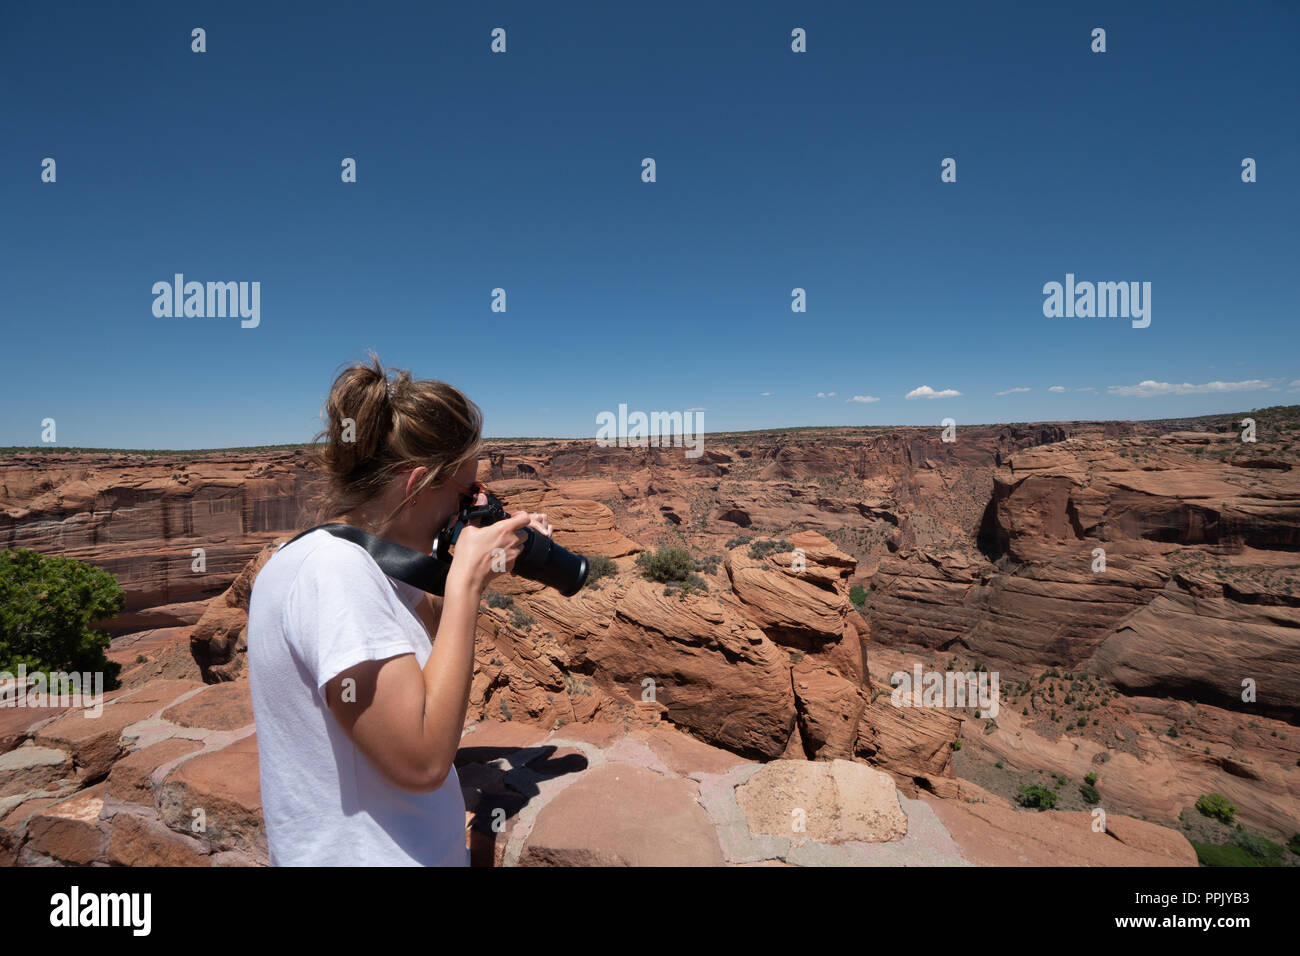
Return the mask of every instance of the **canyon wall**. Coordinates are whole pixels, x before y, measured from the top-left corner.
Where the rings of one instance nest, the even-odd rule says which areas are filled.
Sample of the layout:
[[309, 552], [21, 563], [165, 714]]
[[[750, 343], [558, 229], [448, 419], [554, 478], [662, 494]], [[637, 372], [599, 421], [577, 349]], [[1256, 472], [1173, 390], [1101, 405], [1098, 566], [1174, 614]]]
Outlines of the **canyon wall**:
[[[523, 579], [499, 578], [480, 618], [470, 719], [520, 721], [548, 729], [576, 725], [665, 726], [746, 760], [855, 760], [888, 771], [905, 794], [990, 801], [1061, 767], [1104, 769], [1114, 809], [1170, 821], [1209, 789], [1230, 795], [1249, 824], [1283, 836], [1300, 814], [1300, 734], [1287, 734], [1300, 720], [1300, 460], [1290, 430], [1264, 428], [1259, 444], [1242, 445], [1227, 426], [1185, 431], [1179, 423], [1050, 423], [962, 428], [949, 443], [938, 428], [814, 429], [707, 436], [704, 455], [687, 459], [682, 448], [602, 448], [588, 440], [489, 440], [478, 473], [510, 506], [548, 512], [561, 544], [614, 562], [610, 573], [568, 600]], [[279, 542], [304, 527], [320, 483], [303, 450], [193, 455], [26, 454], [0, 461], [3, 545], [74, 556], [112, 572], [127, 592], [126, 611], [108, 624], [128, 691], [163, 681], [244, 685], [247, 599], [255, 574]], [[994, 669], [1001, 674], [1006, 702], [996, 719], [982, 719], [970, 708], [899, 709], [890, 703], [891, 672], [917, 664], [936, 669]], [[697, 560], [699, 576], [690, 588], [646, 581], [635, 564], [638, 553], [663, 546], [684, 547]]]

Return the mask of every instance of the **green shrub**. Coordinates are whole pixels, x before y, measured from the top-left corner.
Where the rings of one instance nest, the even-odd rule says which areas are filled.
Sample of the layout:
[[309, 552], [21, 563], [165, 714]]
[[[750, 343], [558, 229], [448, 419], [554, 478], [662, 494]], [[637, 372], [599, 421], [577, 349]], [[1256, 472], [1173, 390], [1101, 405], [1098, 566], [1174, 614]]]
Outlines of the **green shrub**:
[[752, 542], [749, 549], [749, 556], [753, 559], [760, 559], [770, 553], [784, 551], [793, 551], [793, 546], [783, 539], [764, 539]]
[[713, 574], [716, 570], [721, 560], [721, 556], [714, 554], [707, 554], [695, 560], [696, 570], [709, 574]]
[[1091, 806], [1097, 805], [1100, 801], [1100, 794], [1091, 784], [1085, 784], [1080, 786], [1080, 793], [1086, 803]]
[[489, 607], [498, 609], [503, 608], [510, 608], [514, 607], [513, 598], [509, 595], [489, 591], [486, 596], [486, 600]]
[[1086, 783], [1091, 786], [1095, 786], [1099, 778], [1097, 772], [1089, 772], [1084, 778]]
[[1191, 841], [1201, 864], [1208, 867], [1253, 867], [1261, 865], [1259, 861], [1249, 853], [1240, 847], [1232, 845], [1220, 845]]
[[851, 587], [849, 594], [850, 600], [857, 608], [861, 608], [865, 602], [867, 593], [863, 586], [859, 584], [856, 584]]
[[517, 627], [525, 630], [531, 628], [535, 623], [535, 619], [529, 614], [519, 608], [515, 607], [511, 611], [511, 621]]
[[618, 567], [615, 561], [608, 557], [600, 555], [596, 555], [588, 558], [588, 570], [587, 583], [593, 582], [603, 577], [615, 575], [618, 571]]
[[1265, 866], [1283, 866], [1284, 849], [1281, 845], [1263, 838], [1244, 833], [1237, 833], [1233, 840], [1233, 844], [1243, 849]]
[[962, 749], [962, 742], [959, 740], [955, 740], [951, 742], [951, 747], [953, 751], [958, 751]]
[[1018, 794], [1015, 800], [1023, 807], [1042, 810], [1051, 809], [1056, 805], [1057, 797], [1056, 793], [1038, 784], [1019, 787]]
[[1211, 793], [1200, 796], [1195, 805], [1197, 810], [1205, 816], [1217, 819], [1226, 824], [1231, 824], [1237, 808], [1222, 796], [1216, 793]]
[[28, 549], [0, 550], [0, 670], [13, 673], [21, 663], [29, 671], [103, 672], [105, 689], [114, 688], [121, 665], [106, 659], [105, 650], [111, 643], [108, 635], [90, 627], [91, 622], [104, 621], [123, 610], [124, 592], [110, 573], [88, 564], [63, 556], [47, 556]]
[[652, 552], [642, 552], [638, 557], [636, 562], [645, 577], [651, 580], [662, 582], [673, 581], [684, 581], [696, 569], [694, 561], [688, 552], [681, 548], [665, 547]]

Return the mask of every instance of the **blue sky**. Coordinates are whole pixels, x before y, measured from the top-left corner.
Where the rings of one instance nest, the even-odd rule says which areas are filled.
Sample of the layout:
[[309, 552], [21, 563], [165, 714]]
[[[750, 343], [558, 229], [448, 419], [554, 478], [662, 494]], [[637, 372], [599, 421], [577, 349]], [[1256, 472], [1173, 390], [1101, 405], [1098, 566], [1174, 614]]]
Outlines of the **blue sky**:
[[[1300, 247], [1300, 5], [1291, 2], [975, 3], [923, 4], [473, 4], [27, 4], [8, 10], [0, 45], [5, 106], [0, 169], [0, 255], [7, 362], [1, 386], [0, 444], [39, 444], [42, 418], [56, 419], [59, 445], [190, 448], [309, 441], [335, 370], [374, 347], [385, 363], [457, 384], [484, 408], [486, 435], [593, 436], [600, 411], [703, 409], [706, 431], [826, 424], [922, 424], [1193, 415], [1300, 401], [1296, 284]], [[1151, 325], [1139, 330], [1122, 318], [1044, 318], [1042, 286], [1069, 273], [1082, 280], [1151, 282]], [[235, 318], [155, 318], [152, 285], [181, 272], [191, 281], [260, 281], [260, 325], [245, 330]], [[1227, 393], [1155, 387], [1150, 397], [1120, 391], [1142, 384], [1267, 383]], [[1242, 158], [1258, 161], [1258, 183], [1241, 183]], [[342, 158], [357, 159], [358, 182], [340, 182]], [[506, 29], [507, 53], [489, 52], [492, 28]], [[1092, 28], [1107, 29], [1107, 53], [1090, 52]], [[808, 53], [790, 51], [792, 28], [807, 30]], [[939, 181], [944, 157], [957, 159], [957, 183]], [[190, 52], [194, 26], [207, 30], [207, 53]], [[790, 312], [793, 288], [806, 289], [807, 313]], [[656, 159], [657, 183], [641, 182], [642, 158]], [[57, 182], [40, 182], [43, 158], [57, 160]], [[507, 312], [489, 310], [495, 287], [506, 289]], [[906, 399], [921, 386], [960, 396]]]

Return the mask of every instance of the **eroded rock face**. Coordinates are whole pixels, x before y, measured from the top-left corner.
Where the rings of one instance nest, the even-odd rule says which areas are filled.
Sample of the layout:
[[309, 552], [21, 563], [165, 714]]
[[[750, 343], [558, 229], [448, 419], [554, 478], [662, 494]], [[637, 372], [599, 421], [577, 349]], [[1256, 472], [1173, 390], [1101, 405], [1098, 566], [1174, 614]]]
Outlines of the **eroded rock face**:
[[773, 758], [783, 751], [795, 718], [795, 707], [790, 685], [789, 658], [749, 621], [711, 594], [694, 595], [684, 600], [664, 595], [664, 588], [632, 577], [627, 584], [612, 584], [597, 594], [600, 599], [575, 605], [551, 593], [538, 594], [529, 605], [546, 625], [573, 635], [565, 642], [570, 672], [588, 675], [602, 693], [631, 705], [651, 695], [667, 719], [698, 734], [704, 740], [748, 756]]
[[191, 652], [202, 673], [204, 680], [209, 682], [234, 680], [247, 674], [247, 639], [246, 628], [253, 583], [257, 573], [276, 552], [277, 545], [267, 545], [246, 565], [229, 588], [219, 597], [212, 601], [191, 632], [190, 640]]
[[[570, 598], [509, 578], [514, 605], [481, 610], [470, 715], [533, 721], [546, 727], [613, 718], [640, 727], [666, 720], [707, 742], [748, 758], [866, 759], [899, 774], [905, 787], [953, 793], [949, 750], [959, 725], [951, 719], [921, 715], [927, 746], [918, 749], [915, 732], [884, 712], [876, 725], [864, 721], [873, 689], [865, 683], [865, 624], [848, 601], [846, 584], [856, 561], [819, 533], [803, 532], [790, 536], [791, 549], [751, 559], [745, 546], [733, 548], [707, 591], [683, 596], [626, 571]], [[233, 679], [244, 674], [245, 624], [252, 579], [271, 552], [268, 548], [211, 607], [194, 631], [195, 656], [214, 680]], [[593, 514], [588, 502], [564, 502], [529, 479], [498, 482], [492, 486], [511, 508], [547, 508], [562, 543], [574, 544], [566, 525], [573, 515]], [[606, 543], [618, 555], [641, 547], [619, 535], [601, 534], [586, 540], [588, 546]], [[728, 580], [742, 582], [733, 593], [725, 587]]]
[[1169, 695], [1180, 699], [1204, 701], [1231, 708], [1242, 708], [1243, 680], [1268, 685], [1256, 697], [1257, 712], [1292, 720], [1300, 711], [1300, 594], [1278, 594], [1259, 589], [1240, 589], [1202, 573], [1175, 573], [1169, 584], [1148, 604], [1117, 625], [1088, 661], [1089, 669], [1128, 693], [1144, 696]]
[[[830, 533], [899, 518], [892, 510], [897, 496], [909, 501], [943, 462], [990, 471], [1001, 457], [1043, 436], [985, 427], [962, 432], [969, 440], [955, 451], [927, 429], [872, 430], [846, 435], [833, 431], [797, 436], [713, 436], [700, 458], [686, 458], [682, 448], [600, 448], [591, 441], [487, 442], [479, 476], [518, 497], [521, 507], [566, 508], [567, 547], [614, 556], [634, 553], [651, 515], [657, 531], [668, 514], [678, 517], [724, 513], [728, 494], [736, 499], [736, 517], [757, 531], [810, 529]], [[0, 461], [0, 544], [77, 557], [110, 571], [126, 591], [125, 612], [106, 624], [113, 634], [195, 624], [210, 599], [222, 593], [261, 548], [308, 525], [323, 484], [304, 449], [273, 452], [134, 455], [118, 453], [18, 454]], [[881, 483], [889, 494], [833, 493], [814, 486], [826, 475], [851, 474], [860, 479], [894, 470], [902, 476]], [[740, 526], [723, 520], [707, 533], [715, 539]], [[772, 464], [782, 477], [760, 476]]]
[[882, 560], [873, 583], [869, 614], [877, 641], [961, 650], [1017, 675], [1045, 666], [1088, 669], [1133, 694], [1173, 696], [1241, 709], [1242, 678], [1267, 673], [1272, 692], [1249, 709], [1289, 720], [1300, 713], [1300, 566], [1295, 554], [1300, 535], [1300, 470], [1247, 467], [1224, 460], [1200, 460], [1186, 440], [1177, 436], [1140, 441], [1077, 440], [1015, 453], [996, 476], [984, 542], [989, 554], [910, 550]]
[[[1204, 792], [1232, 793], [1246, 822], [1285, 840], [1300, 815], [1300, 798], [1287, 797], [1300, 755], [1288, 740], [1300, 715], [1300, 567], [1295, 544], [1300, 521], [1300, 479], [1294, 447], [1276, 436], [1255, 449], [1236, 441], [1236, 432], [1079, 438], [1014, 453], [996, 473], [993, 492], [973, 547], [903, 549], [880, 560], [866, 605], [874, 646], [902, 649], [943, 669], [947, 661], [978, 662], [1002, 674], [1003, 711], [992, 725], [964, 733], [968, 752], [1022, 774], [1109, 771], [1111, 806], [1165, 821], [1186, 813]], [[1077, 767], [1081, 752], [1097, 762]]]
[[[125, 611], [106, 625], [112, 634], [196, 623], [207, 601], [224, 591], [254, 554], [267, 542], [300, 525], [320, 482], [308, 467], [305, 452], [212, 454], [193, 457], [124, 455], [19, 455], [0, 461], [0, 541], [6, 547], [61, 554], [92, 563], [113, 574], [126, 593]], [[193, 549], [202, 548], [201, 562]]]
[[991, 804], [956, 801], [935, 801], [931, 803], [967, 859], [980, 866], [1197, 866], [1196, 853], [1186, 838], [1171, 829], [1128, 817], [1112, 817], [1106, 830], [1096, 830], [1093, 814], [1078, 812], [1025, 812]]
[[[1014, 558], [1027, 559], [1069, 541], [1150, 541], [1192, 545], [1224, 545], [1257, 549], [1297, 549], [1300, 545], [1300, 479], [1290, 467], [1247, 467], [1257, 463], [1246, 457], [1238, 466], [1227, 460], [1197, 458], [1179, 441], [1157, 440], [1126, 448], [1121, 442], [1074, 441], [1017, 452], [995, 477], [994, 504], [998, 513], [999, 544]], [[1141, 459], [1120, 455], [1132, 450], [1142, 454]]]
[[804, 532], [789, 539], [793, 549], [752, 559], [744, 545], [727, 552], [725, 567], [733, 590], [747, 617], [777, 643], [812, 651], [843, 640], [850, 606], [844, 581], [852, 574], [856, 561], [837, 549], [828, 539], [814, 532]]
[[[599, 750], [659, 774], [691, 765], [727, 862], [820, 861], [835, 841], [781, 857], [762, 833], [731, 841], [739, 809], [719, 810], [718, 793], [739, 789], [760, 760], [819, 773], [838, 762], [886, 771], [905, 815], [916, 796], [957, 800], [955, 741], [1023, 770], [1061, 768], [1081, 777], [1092, 757], [1108, 756], [1103, 792], [1121, 808], [1171, 819], [1199, 792], [1218, 788], [1243, 806], [1242, 819], [1279, 829], [1297, 808], [1287, 777], [1300, 755], [1253, 725], [1253, 713], [1296, 719], [1295, 455], [1267, 447], [1219, 463], [1196, 458], [1207, 439], [1159, 435], [1129, 423], [963, 429], [954, 445], [925, 428], [716, 438], [701, 459], [685, 459], [680, 449], [599, 449], [589, 442], [511, 442], [491, 450], [479, 473], [510, 506], [547, 511], [566, 547], [615, 559], [619, 570], [569, 600], [520, 578], [492, 584], [514, 604], [481, 612], [469, 719], [512, 729], [497, 749], [531, 751], [547, 734], [567, 741], [559, 752], [506, 771], [487, 758], [465, 764], [463, 784], [484, 807], [499, 799], [526, 817], [539, 779]], [[113, 625], [131, 645], [131, 683], [112, 704], [118, 715], [92, 732], [60, 712], [15, 722], [0, 714], [0, 750], [27, 749], [0, 771], [0, 856], [13, 862], [259, 862], [255, 751], [244, 708], [247, 594], [273, 543], [295, 533], [311, 481], [302, 463], [289, 453], [190, 463], [65, 464], [37, 482], [35, 461], [4, 465], [9, 540], [91, 558], [113, 556], [129, 594], [128, 615]], [[1007, 681], [1034, 678], [1046, 668], [1085, 669], [1116, 692], [1148, 696], [1105, 700], [1100, 726], [1048, 734], [1048, 702], [1037, 696], [990, 726], [965, 712], [892, 706], [887, 676], [869, 666], [881, 643], [932, 655], [961, 655], [1001, 669]], [[652, 839], [583, 841], [574, 820], [601, 801], [598, 779], [530, 843], [522, 830], [509, 862], [637, 862]], [[666, 543], [718, 557], [717, 567], [686, 592], [643, 580], [633, 555]], [[1094, 846], [1035, 823], [1034, 838], [1073, 862], [1094, 860]], [[976, 848], [1016, 822], [969, 813], [951, 826]], [[190, 574], [191, 545], [208, 550], [207, 596], [178, 583], [173, 562]], [[187, 812], [220, 805], [224, 822], [205, 841], [186, 830]], [[939, 819], [931, 814], [915, 835], [887, 839], [891, 862], [904, 861]], [[657, 804], [686, 807], [689, 787], [646, 779]], [[158, 649], [171, 648], [187, 639], [206, 688]], [[1267, 675], [1255, 711], [1238, 706], [1245, 670]], [[1183, 735], [1156, 755], [1138, 725], [1148, 723]], [[1238, 707], [1230, 730], [1216, 735], [1213, 706]], [[864, 619], [849, 600], [849, 588], [870, 583]], [[1175, 833], [1167, 859], [1187, 862], [1186, 841]], [[147, 624], [194, 622], [193, 629], [137, 630]], [[1095, 548], [1105, 548], [1105, 572], [1094, 571]], [[1158, 795], [1140, 782], [1159, 771]], [[82, 539], [76, 529], [87, 522], [102, 529]], [[264, 493], [288, 503], [256, 505]]]

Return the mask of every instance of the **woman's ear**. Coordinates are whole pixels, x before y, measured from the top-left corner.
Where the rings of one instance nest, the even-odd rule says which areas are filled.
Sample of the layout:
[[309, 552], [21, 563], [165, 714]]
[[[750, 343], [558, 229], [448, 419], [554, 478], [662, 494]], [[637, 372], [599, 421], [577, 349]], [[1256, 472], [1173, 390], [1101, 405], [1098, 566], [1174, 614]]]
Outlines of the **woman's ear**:
[[409, 498], [420, 483], [428, 473], [428, 468], [422, 466], [418, 466], [409, 472], [405, 486], [405, 493], [404, 497]]

